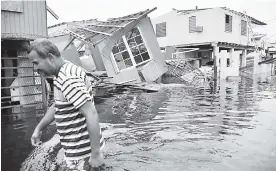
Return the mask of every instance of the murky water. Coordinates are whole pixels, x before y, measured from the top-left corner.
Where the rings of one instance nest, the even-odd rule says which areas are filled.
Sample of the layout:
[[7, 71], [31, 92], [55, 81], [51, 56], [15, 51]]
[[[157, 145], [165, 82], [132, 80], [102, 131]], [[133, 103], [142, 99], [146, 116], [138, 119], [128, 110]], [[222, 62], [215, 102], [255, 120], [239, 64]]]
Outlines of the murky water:
[[[268, 84], [259, 84], [249, 79], [238, 82], [229, 82], [221, 84], [219, 93], [213, 96], [208, 89], [189, 87], [178, 85], [162, 85], [160, 92], [147, 94], [140, 92], [124, 92], [107, 97], [96, 99], [97, 107], [102, 125], [106, 129], [103, 133], [107, 140], [105, 151], [106, 164], [113, 167], [114, 171], [124, 170], [135, 171], [147, 170], [152, 171], [165, 171], [170, 170], [174, 171], [193, 170], [198, 171], [202, 170], [222, 171], [272, 171], [276, 170], [276, 87], [275, 80]], [[22, 170], [44, 170], [52, 168], [48, 170], [59, 170], [59, 163], [62, 159], [57, 135], [50, 139], [55, 131], [54, 126], [49, 127], [44, 134], [44, 141], [49, 140], [40, 147], [35, 149], [27, 159], [27, 155], [33, 150], [30, 144], [30, 136], [38, 119], [25, 119], [22, 123], [27, 127], [15, 130], [13, 126], [2, 126], [2, 166], [3, 170], [19, 170], [19, 163], [26, 159], [22, 166]]]

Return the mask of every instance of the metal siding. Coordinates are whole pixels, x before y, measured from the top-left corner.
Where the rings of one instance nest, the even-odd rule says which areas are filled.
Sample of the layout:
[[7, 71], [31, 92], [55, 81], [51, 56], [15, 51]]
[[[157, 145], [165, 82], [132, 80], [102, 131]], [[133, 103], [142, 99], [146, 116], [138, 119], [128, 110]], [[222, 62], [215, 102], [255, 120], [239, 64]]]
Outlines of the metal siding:
[[1, 30], [4, 31], [5, 31], [5, 24], [6, 26], [5, 22], [6, 24], [5, 19], [4, 13], [2, 10], [1, 13]]
[[[42, 20], [43, 18], [42, 17], [42, 13], [44, 13], [44, 11], [41, 12], [37, 14], [38, 18], [37, 28], [38, 27], [39, 28], [43, 28]], [[37, 1], [37, 5], [36, 8], [42, 10], [42, 3], [38, 2]], [[44, 34], [42, 29], [42, 31], [43, 36]], [[39, 34], [39, 31], [38, 32]]]
[[47, 6], [46, 1], [43, 2], [42, 0], [40, 3], [40, 8], [41, 14], [40, 12], [41, 16], [41, 26], [42, 24], [41, 28], [45, 27], [46, 28], [42, 30], [43, 35], [48, 35], [47, 22], [47, 9], [46, 11]]
[[36, 15], [36, 17], [33, 17], [34, 29], [34, 33], [37, 34], [39, 33], [41, 29], [38, 27], [39, 18], [38, 11], [40, 9], [37, 9], [37, 5], [38, 1], [33, 1], [32, 7], [33, 11], [33, 15]]
[[1, 25], [2, 23], [1, 29], [2, 29], [1, 33], [7, 33], [5, 34], [7, 35], [4, 34], [5, 38], [10, 37], [6, 34], [17, 37], [18, 35], [18, 38], [27, 37], [35, 38], [38, 37], [46, 37], [47, 35], [47, 31], [46, 10], [46, 2], [44, 1], [23, 1], [23, 13], [19, 13], [11, 12], [1, 11], [2, 18], [1, 19]]
[[[30, 26], [29, 21], [29, 17], [27, 12], [24, 12], [23, 17], [24, 27], [25, 27], [24, 32], [25, 33], [30, 33], [29, 24]], [[27, 10], [28, 6], [28, 2], [27, 1], [23, 1], [23, 3], [24, 11], [27, 11], [28, 9]]]

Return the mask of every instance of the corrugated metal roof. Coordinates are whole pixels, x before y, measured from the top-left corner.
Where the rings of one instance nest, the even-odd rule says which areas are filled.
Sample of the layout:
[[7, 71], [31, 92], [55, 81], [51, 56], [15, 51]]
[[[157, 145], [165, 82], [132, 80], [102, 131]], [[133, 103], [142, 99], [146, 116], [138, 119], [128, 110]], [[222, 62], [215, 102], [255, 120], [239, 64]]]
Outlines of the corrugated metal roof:
[[[267, 25], [267, 24], [252, 17], [240, 12], [233, 10], [230, 9], [226, 7], [218, 7], [221, 8], [230, 12], [239, 16], [243, 17], [247, 16], [248, 19], [251, 20], [252, 23], [259, 25]], [[195, 12], [206, 10], [211, 9], [215, 9], [213, 8], [203, 8], [199, 9], [193, 9], [183, 10], [179, 10], [173, 9], [180, 13], [185, 14], [189, 14]]]
[[125, 27], [126, 24], [136, 19], [151, 10], [147, 9], [147, 10], [136, 13], [129, 15], [117, 18], [110, 18], [106, 21], [100, 21], [96, 19], [83, 20], [81, 21], [65, 22], [48, 27], [48, 33], [49, 37], [51, 37], [60, 36], [65, 34], [69, 34], [69, 33], [68, 29], [79, 35], [84, 39], [88, 39], [92, 42], [97, 42], [97, 43], [105, 38], [106, 36], [111, 35], [117, 31], [119, 29]]

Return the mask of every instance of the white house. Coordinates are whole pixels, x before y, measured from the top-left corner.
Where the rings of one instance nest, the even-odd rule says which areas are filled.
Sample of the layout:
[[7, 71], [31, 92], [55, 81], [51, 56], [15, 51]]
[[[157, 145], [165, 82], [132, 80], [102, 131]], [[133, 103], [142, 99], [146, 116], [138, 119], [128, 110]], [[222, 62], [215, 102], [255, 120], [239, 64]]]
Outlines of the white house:
[[243, 13], [232, 10], [225, 7], [209, 8], [199, 9], [196, 7], [195, 9], [181, 10], [174, 9], [171, 11], [158, 17], [152, 19], [152, 21], [160, 47], [166, 51], [166, 59], [170, 59], [172, 54], [167, 51], [174, 52], [179, 50], [179, 48], [198, 48], [198, 50], [186, 53], [181, 57], [186, 58], [195, 58], [199, 59], [198, 67], [202, 66], [211, 61], [215, 61], [215, 71], [220, 68], [220, 78], [224, 79], [228, 76], [239, 76], [239, 66], [246, 66], [246, 56], [249, 52], [254, 51], [255, 47], [254, 41], [252, 39], [253, 32], [251, 30], [259, 25], [266, 25], [265, 23], [258, 20]]

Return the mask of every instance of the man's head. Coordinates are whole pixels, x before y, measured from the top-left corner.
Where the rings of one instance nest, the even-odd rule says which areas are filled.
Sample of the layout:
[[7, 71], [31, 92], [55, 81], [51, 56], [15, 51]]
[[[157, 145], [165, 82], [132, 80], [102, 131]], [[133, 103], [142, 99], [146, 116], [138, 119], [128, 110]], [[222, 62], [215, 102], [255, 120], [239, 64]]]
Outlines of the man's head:
[[28, 52], [28, 56], [34, 65], [35, 69], [41, 74], [45, 76], [51, 76], [56, 74], [58, 67], [58, 62], [61, 58], [61, 56], [60, 52], [57, 47], [54, 43], [47, 39], [36, 39], [30, 46]]

